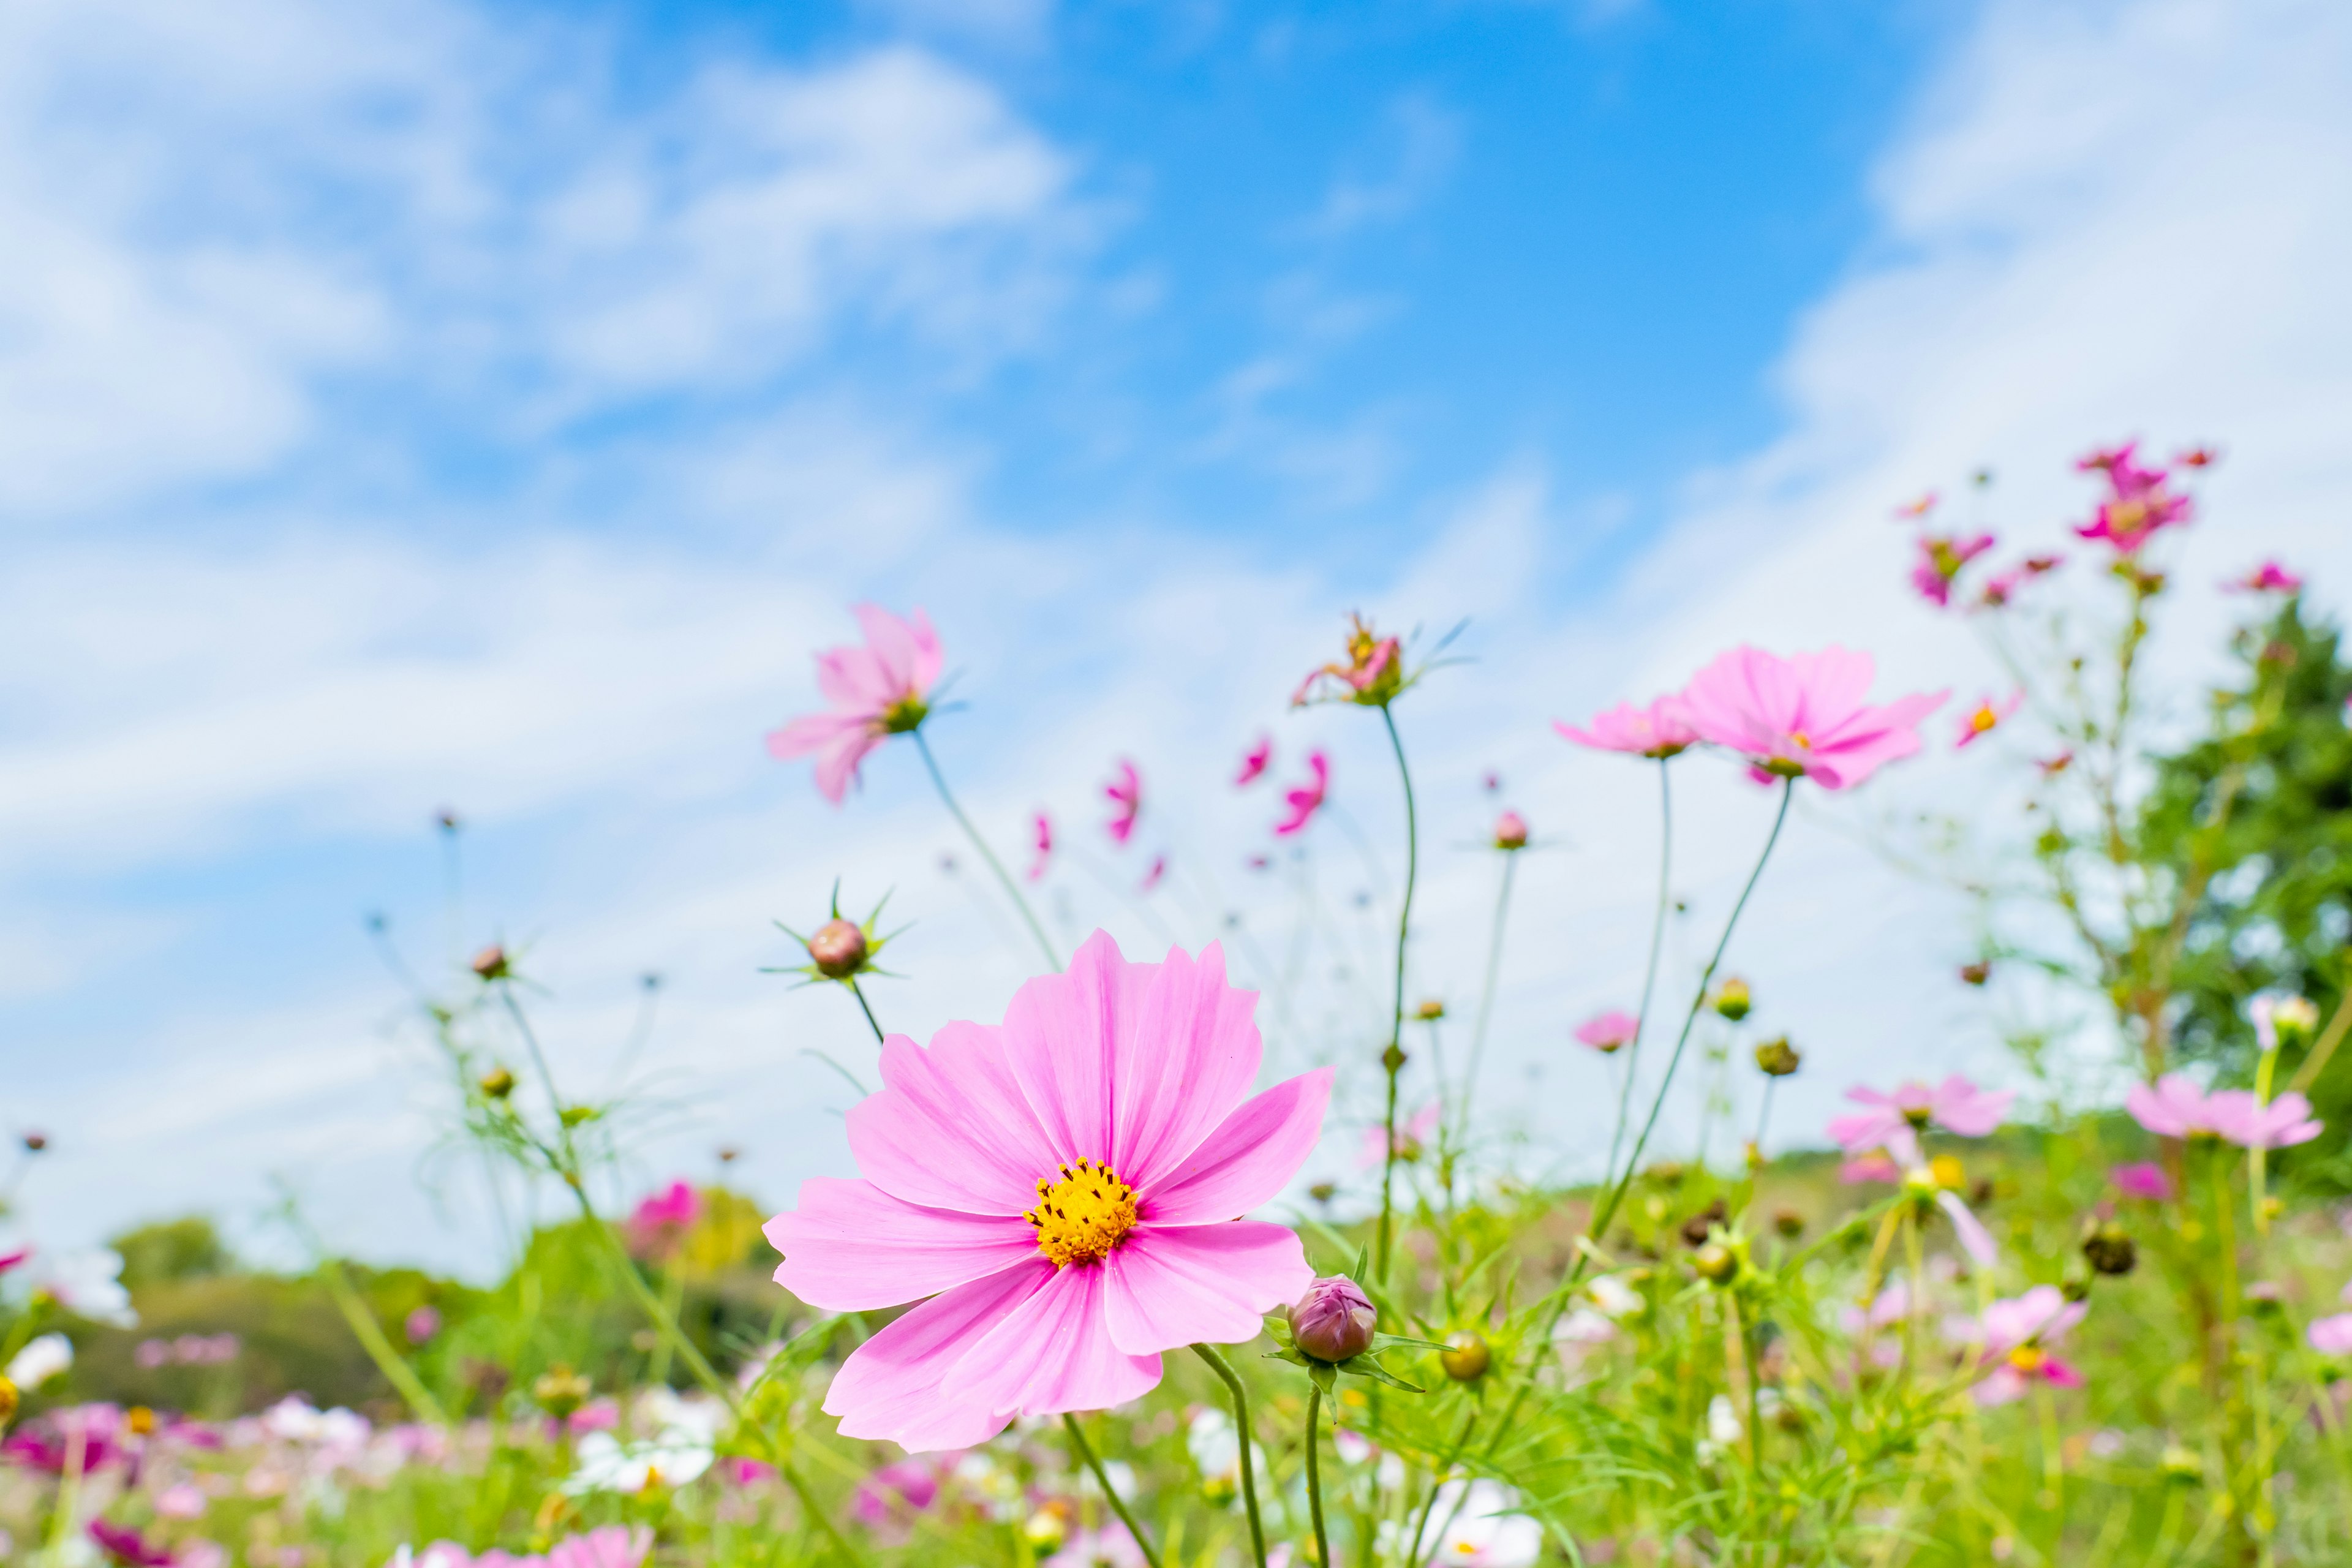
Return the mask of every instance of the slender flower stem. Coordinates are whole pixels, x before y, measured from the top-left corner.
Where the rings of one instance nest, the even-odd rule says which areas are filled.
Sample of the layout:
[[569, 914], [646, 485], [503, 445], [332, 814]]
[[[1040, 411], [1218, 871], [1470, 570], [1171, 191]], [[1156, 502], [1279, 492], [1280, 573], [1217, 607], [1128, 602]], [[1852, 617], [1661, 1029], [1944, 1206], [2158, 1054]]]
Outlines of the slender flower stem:
[[1064, 1419], [1066, 1428], [1077, 1453], [1102, 1489], [1113, 1511], [1126, 1528], [1150, 1568], [1160, 1568], [1159, 1557], [1143, 1534], [1130, 1512], [1113, 1487], [1102, 1464], [1086, 1437], [1075, 1415], [1065, 1413]]
[[1208, 1343], [1195, 1343], [1192, 1348], [1227, 1387], [1233, 1403], [1235, 1425], [1239, 1438], [1239, 1474], [1256, 1568], [1265, 1568], [1267, 1555], [1254, 1470], [1254, 1426], [1250, 1414], [1246, 1388], [1223, 1355]]
[[884, 1031], [853, 974], [844, 982], [856, 1001], [878, 1043], [887, 1043]]
[[413, 1370], [394, 1349], [373, 1313], [350, 1281], [338, 1258], [322, 1258], [318, 1271], [338, 1310], [369, 1357], [421, 1422], [446, 1428], [449, 1417]]
[[1622, 1138], [1630, 1119], [1630, 1106], [1641, 1043], [1653, 997], [1662, 952], [1664, 929], [1671, 901], [1669, 885], [1672, 859], [1673, 828], [1669, 759], [1663, 758], [1658, 761], [1662, 830], [1657, 893], [1643, 986], [1633, 1040], [1626, 1046], [1618, 1110], [1603, 1178], [1605, 1182], [1613, 1176]]
[[1465, 1139], [1496, 990], [1507, 917], [1519, 851], [1504, 851], [1504, 868], [1494, 916], [1478, 1011], [1462, 1086], [1457, 1142]]
[[1318, 1419], [1321, 1398], [1320, 1385], [1311, 1384], [1305, 1431], [1305, 1470], [1317, 1554], [1318, 1568], [1331, 1568], [1319, 1475], [1318, 1447]]
[[1397, 1157], [1396, 1120], [1399, 1073], [1403, 1063], [1402, 1031], [1408, 936], [1417, 871], [1417, 820], [1412, 787], [1406, 758], [1391, 710], [1384, 704], [1381, 710], [1399, 768], [1405, 810], [1407, 864], [1399, 916], [1392, 1009], [1391, 1039], [1382, 1059], [1387, 1077], [1384, 1121], [1385, 1142], [1381, 1185], [1381, 1205], [1374, 1273], [1383, 1283], [1387, 1281], [1392, 1238], [1392, 1177]]
[[919, 728], [908, 731], [941, 799], [1008, 896], [1050, 964], [1057, 972], [1064, 968], [1055, 950], [1018, 887], [956, 801]]
[[1477, 1419], [1477, 1410], [1474, 1408], [1468, 1412], [1443, 1465], [1433, 1474], [1432, 1490], [1422, 1510], [1411, 1540], [1410, 1549], [1404, 1562], [1408, 1563], [1423, 1563], [1422, 1547], [1443, 1486], [1465, 1448]]

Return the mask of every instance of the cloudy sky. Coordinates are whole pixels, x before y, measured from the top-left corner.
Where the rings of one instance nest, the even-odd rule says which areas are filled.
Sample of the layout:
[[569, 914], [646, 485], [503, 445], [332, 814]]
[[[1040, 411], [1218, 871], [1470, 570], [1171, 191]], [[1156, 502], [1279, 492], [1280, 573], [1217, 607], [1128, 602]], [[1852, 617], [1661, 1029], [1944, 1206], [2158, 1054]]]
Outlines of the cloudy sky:
[[[1399, 718], [1418, 761], [1427, 852], [1412, 990], [1470, 1010], [1495, 896], [1487, 770], [1539, 835], [1516, 884], [1486, 1114], [1533, 1169], [1591, 1170], [1606, 1077], [1566, 1031], [1637, 985], [1657, 843], [1647, 772], [1561, 745], [1548, 721], [1675, 684], [1727, 644], [1872, 648], [1886, 690], [1992, 683], [1971, 637], [1907, 598], [1896, 503], [1990, 467], [1990, 518], [2016, 537], [2052, 538], [2086, 502], [2072, 456], [2121, 436], [2228, 448], [2176, 571], [2199, 586], [2275, 552], [2339, 605], [2352, 499], [2352, 15], [2328, 1], [1737, 5], [1412, 0], [1325, 7], [919, 0], [776, 6], [0, 0], [0, 1115], [53, 1136], [19, 1218], [58, 1244], [201, 1207], [249, 1235], [281, 1177], [337, 1247], [480, 1269], [499, 1247], [478, 1173], [446, 1155], [434, 1062], [366, 929], [372, 913], [429, 984], [492, 937], [520, 949], [569, 1092], [634, 1089], [648, 1116], [623, 1182], [708, 1173], [721, 1143], [763, 1196], [845, 1163], [838, 1120], [874, 1050], [845, 997], [764, 974], [833, 887], [910, 922], [874, 1001], [895, 1028], [997, 1016], [1031, 963], [901, 743], [837, 811], [760, 738], [814, 698], [809, 652], [848, 635], [850, 601], [926, 606], [944, 635], [960, 701], [931, 731], [973, 815], [1012, 855], [1040, 808], [1075, 846], [1039, 892], [1062, 939], [1105, 922], [1135, 952], [1236, 930], [1235, 973], [1288, 984], [1269, 1069], [1352, 1063], [1320, 1172], [1349, 1174], [1379, 1044], [1377, 942], [1399, 875], [1397, 795], [1374, 720], [1283, 704], [1358, 606], [1400, 627], [1468, 628]], [[1780, 1142], [1809, 1138], [1846, 1081], [1960, 1066], [2000, 1078], [1999, 998], [1958, 990], [1967, 912], [1869, 847], [1868, 826], [1922, 801], [1985, 795], [1997, 756], [1950, 756], [1940, 718], [1931, 755], [1874, 790], [1800, 811], [1733, 959], [1811, 1058], [1777, 1111]], [[1763, 834], [1769, 803], [1726, 769], [1685, 769], [1671, 974], [1686, 976]], [[1234, 757], [1263, 731], [1286, 779], [1326, 747], [1343, 813], [1261, 871], [1275, 801], [1227, 786]], [[2232, 606], [2184, 594], [2158, 668], [2184, 707]], [[1151, 791], [1138, 848], [1106, 842], [1099, 785], [1129, 756]], [[459, 813], [457, 907], [434, 813]], [[630, 1054], [646, 973], [662, 978], [650, 1037]], [[1170, 884], [1139, 900], [1145, 860], [1166, 852]], [[1668, 1119], [1670, 1152], [1691, 1145], [1696, 1103]]]

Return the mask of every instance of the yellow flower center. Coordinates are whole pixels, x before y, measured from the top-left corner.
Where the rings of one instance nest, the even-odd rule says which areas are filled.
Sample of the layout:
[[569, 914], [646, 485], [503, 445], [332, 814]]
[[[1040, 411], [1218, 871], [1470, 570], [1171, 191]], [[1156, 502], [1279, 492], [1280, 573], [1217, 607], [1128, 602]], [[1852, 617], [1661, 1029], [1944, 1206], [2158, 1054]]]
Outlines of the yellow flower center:
[[1811, 742], [1808, 734], [1804, 731], [1791, 731], [1790, 738], [1794, 744], [1801, 749], [1808, 750], [1811, 749]]
[[899, 734], [914, 731], [928, 718], [928, 705], [920, 694], [911, 689], [884, 710], [878, 721], [879, 731], [885, 734]]
[[1930, 1163], [1930, 1171], [1939, 1187], [1948, 1190], [1958, 1190], [1965, 1184], [1966, 1178], [1963, 1165], [1958, 1158], [1948, 1154], [1935, 1156]]
[[1977, 733], [1986, 732], [1995, 728], [1998, 722], [1998, 716], [1990, 705], [1982, 705], [1969, 716], [1970, 728]]
[[2031, 1374], [2040, 1370], [2047, 1360], [2045, 1352], [2031, 1345], [2021, 1346], [2010, 1352], [2008, 1359], [2011, 1364], [2020, 1372]]
[[1039, 1205], [1024, 1215], [1038, 1233], [1038, 1250], [1060, 1267], [1100, 1261], [1120, 1242], [1138, 1222], [1137, 1194], [1104, 1163], [1083, 1158], [1075, 1165], [1059, 1165], [1060, 1180], [1038, 1179]]

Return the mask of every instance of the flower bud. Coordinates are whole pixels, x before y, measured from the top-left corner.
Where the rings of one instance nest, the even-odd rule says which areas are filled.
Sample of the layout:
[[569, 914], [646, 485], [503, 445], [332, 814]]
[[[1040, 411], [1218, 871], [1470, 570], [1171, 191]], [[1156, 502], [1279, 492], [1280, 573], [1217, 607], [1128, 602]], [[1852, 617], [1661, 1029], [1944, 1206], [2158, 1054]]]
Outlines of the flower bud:
[[46, 1133], [38, 1130], [28, 1130], [20, 1136], [23, 1146], [28, 1153], [37, 1153], [43, 1152], [48, 1146], [48, 1139]]
[[1514, 851], [1523, 848], [1528, 841], [1529, 830], [1526, 820], [1515, 811], [1507, 810], [1500, 815], [1495, 825], [1493, 841], [1496, 848], [1506, 851]]
[[1384, 1069], [1391, 1074], [1398, 1073], [1408, 1059], [1407, 1054], [1396, 1044], [1391, 1043], [1383, 1052], [1380, 1059]]
[[515, 1087], [516, 1080], [511, 1071], [503, 1066], [498, 1066], [483, 1075], [479, 1080], [480, 1091], [490, 1100], [502, 1100], [511, 1094]]
[[1803, 1232], [1806, 1223], [1804, 1215], [1794, 1208], [1783, 1207], [1775, 1211], [1772, 1221], [1775, 1231], [1784, 1238], [1793, 1238]]
[[1793, 1075], [1801, 1066], [1801, 1056], [1785, 1035], [1758, 1046], [1754, 1054], [1759, 1069], [1769, 1076], [1776, 1078]]
[[2137, 1262], [2136, 1244], [2130, 1236], [2110, 1221], [2092, 1226], [2080, 1246], [2083, 1255], [2095, 1271], [2103, 1275], [2121, 1276], [2132, 1273]]
[[1442, 1367], [1452, 1380], [1465, 1383], [1475, 1381], [1487, 1371], [1491, 1363], [1491, 1351], [1486, 1340], [1476, 1333], [1465, 1331], [1450, 1336], [1446, 1342], [1447, 1348], [1440, 1352], [1439, 1358]]
[[511, 973], [510, 963], [501, 945], [494, 943], [480, 950], [471, 962], [472, 971], [485, 983], [509, 978]]
[[1337, 1184], [1329, 1181], [1323, 1181], [1312, 1184], [1308, 1189], [1309, 1196], [1318, 1204], [1328, 1204], [1335, 1196], [1338, 1190]]
[[2170, 1444], [2162, 1450], [2160, 1465], [2168, 1479], [2186, 1481], [2202, 1479], [2204, 1468], [2203, 1459], [2197, 1451], [2178, 1444]]
[[1446, 1015], [1446, 1010], [1443, 1002], [1436, 999], [1427, 999], [1417, 1005], [1414, 1016], [1419, 1021], [1433, 1022], [1443, 1019]]
[[547, 1414], [559, 1418], [567, 1417], [586, 1403], [593, 1390], [589, 1380], [564, 1363], [557, 1363], [532, 1384], [532, 1398]]
[[1724, 981], [1717, 990], [1713, 1004], [1715, 1010], [1725, 1019], [1737, 1023], [1748, 1016], [1751, 1009], [1751, 994], [1748, 984], [1742, 979], [1732, 977]]
[[1727, 1223], [1728, 1218], [1727, 1205], [1724, 1198], [1718, 1195], [1702, 1210], [1685, 1219], [1679, 1227], [1679, 1233], [1686, 1245], [1695, 1247], [1704, 1245], [1715, 1228]]
[[1711, 1243], [1699, 1248], [1693, 1256], [1693, 1266], [1702, 1278], [1717, 1286], [1728, 1284], [1739, 1273], [1739, 1258], [1732, 1249], [1719, 1243]]
[[1317, 1360], [1331, 1363], [1343, 1362], [1367, 1350], [1372, 1342], [1377, 1319], [1376, 1309], [1356, 1283], [1345, 1276], [1315, 1278], [1305, 1295], [1288, 1310], [1294, 1342], [1299, 1351]]
[[829, 979], [845, 980], [859, 972], [868, 954], [866, 933], [855, 921], [836, 916], [824, 923], [809, 938], [806, 946], [811, 959], [819, 973]]
[[1964, 965], [1959, 970], [1960, 978], [1969, 985], [1980, 987], [1986, 984], [1990, 979], [1991, 965], [1990, 960], [1979, 960]]

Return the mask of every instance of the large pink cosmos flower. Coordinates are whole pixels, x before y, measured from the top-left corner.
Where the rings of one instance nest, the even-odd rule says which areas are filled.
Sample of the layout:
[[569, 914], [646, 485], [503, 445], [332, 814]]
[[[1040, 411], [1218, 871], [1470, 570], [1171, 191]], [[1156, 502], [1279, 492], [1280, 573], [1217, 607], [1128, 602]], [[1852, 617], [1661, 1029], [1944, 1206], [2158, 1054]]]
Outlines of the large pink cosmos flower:
[[2036, 1381], [2064, 1389], [2084, 1386], [2080, 1373], [2050, 1351], [2086, 1315], [2086, 1303], [2067, 1301], [2057, 1287], [2044, 1284], [2032, 1288], [2019, 1298], [1994, 1301], [1973, 1321], [1966, 1337], [1980, 1342], [1986, 1359], [1999, 1358], [1999, 1363], [1976, 1386], [1978, 1403], [1990, 1406], [2014, 1401]]
[[2012, 692], [2006, 700], [1997, 700], [1989, 695], [1980, 699], [1979, 702], [1961, 715], [1955, 742], [1956, 748], [1966, 747], [1980, 737], [1990, 732], [2013, 714], [2022, 703], [2024, 692], [2021, 689]]
[[805, 1303], [828, 1310], [870, 1310], [929, 1297], [859, 1347], [835, 1376], [824, 1405], [847, 1437], [894, 1440], [913, 1452], [978, 1445], [1020, 1416], [1106, 1408], [1139, 1396], [1160, 1382], [1161, 1352], [1198, 1342], [1243, 1342], [1257, 1335], [1262, 1312], [1295, 1299], [1312, 1278], [1297, 1235], [1278, 1225], [1234, 1218], [1275, 1198], [1316, 1146], [1333, 1070], [1319, 1068], [1247, 1099], [1262, 1056], [1253, 994], [1228, 986], [1219, 947], [1152, 963], [1128, 963], [1108, 933], [1095, 932], [1065, 973], [1033, 978], [1014, 995], [1001, 1026], [953, 1022], [924, 1047], [892, 1035], [879, 1061], [884, 1088], [849, 1111], [846, 1131], [863, 1179], [813, 1178], [765, 1233], [784, 1257], [775, 1279]]
[[2091, 523], [2074, 529], [2080, 538], [2105, 540], [2120, 554], [2132, 554], [2162, 528], [2189, 520], [2193, 507], [2189, 497], [2168, 489], [2169, 473], [2165, 468], [2145, 468], [2136, 460], [2136, 443], [2126, 443], [2120, 447], [2094, 452], [2078, 462], [2078, 469], [2103, 473], [2110, 491]]
[[1827, 1132], [1849, 1155], [1883, 1147], [1906, 1166], [1920, 1163], [1916, 1133], [1932, 1125], [1963, 1137], [1984, 1137], [1998, 1128], [2016, 1097], [2013, 1090], [1980, 1090], [1968, 1078], [1955, 1073], [1933, 1088], [1917, 1080], [1906, 1080], [1889, 1094], [1862, 1085], [1847, 1089], [1845, 1098], [1868, 1109], [1830, 1121]]
[[2155, 1086], [2137, 1085], [2126, 1095], [2126, 1110], [2149, 1132], [2175, 1138], [2215, 1137], [2247, 1148], [2277, 1148], [2308, 1142], [2324, 1131], [2324, 1123], [2311, 1117], [2311, 1106], [2304, 1095], [2291, 1091], [2264, 1105], [2249, 1090], [2202, 1091], [2184, 1073], [2166, 1074]]
[[1720, 657], [1696, 676], [1680, 699], [1683, 711], [1701, 739], [1747, 755], [1759, 777], [1809, 777], [1830, 790], [1856, 785], [1885, 763], [1916, 753], [1921, 746], [1916, 724], [1945, 701], [1950, 693], [1914, 694], [1880, 708], [1864, 703], [1875, 670], [1872, 657], [1834, 647], [1786, 659], [1745, 645]]
[[1995, 536], [1987, 533], [1969, 537], [1955, 535], [1924, 535], [1916, 542], [1922, 557], [1912, 569], [1912, 584], [1922, 595], [1939, 607], [1949, 605], [1952, 584], [1967, 563], [1994, 547]]
[[1274, 744], [1271, 736], [1262, 734], [1244, 754], [1234, 782], [1236, 787], [1247, 786], [1265, 773], [1271, 764]]
[[1611, 1010], [1597, 1015], [1574, 1030], [1574, 1037], [1578, 1041], [1604, 1054], [1612, 1053], [1633, 1040], [1639, 1030], [1639, 1022], [1634, 1016], [1621, 1010]]
[[1312, 776], [1307, 784], [1286, 792], [1285, 800], [1289, 812], [1273, 829], [1277, 836], [1291, 836], [1302, 831], [1311, 821], [1324, 803], [1329, 782], [1328, 763], [1324, 752], [1318, 750], [1308, 754], [1307, 764]]
[[1123, 846], [1129, 841], [1140, 814], [1142, 787], [1139, 773], [1130, 760], [1121, 759], [1118, 764], [1118, 776], [1103, 789], [1104, 795], [1114, 805], [1113, 816], [1107, 824], [1107, 830], [1114, 842]]
[[915, 731], [928, 715], [928, 697], [944, 668], [941, 646], [925, 613], [919, 608], [904, 620], [877, 606], [864, 604], [853, 609], [866, 638], [865, 647], [841, 646], [817, 654], [818, 686], [832, 708], [828, 712], [797, 718], [767, 736], [769, 752], [782, 761], [815, 754], [815, 780], [820, 792], [836, 805], [842, 802], [863, 758], [889, 735]]
[[1553, 727], [1568, 740], [1590, 748], [1664, 759], [1677, 754], [1699, 740], [1677, 696], [1658, 697], [1647, 709], [1622, 703], [1594, 717], [1588, 731], [1556, 721]]

